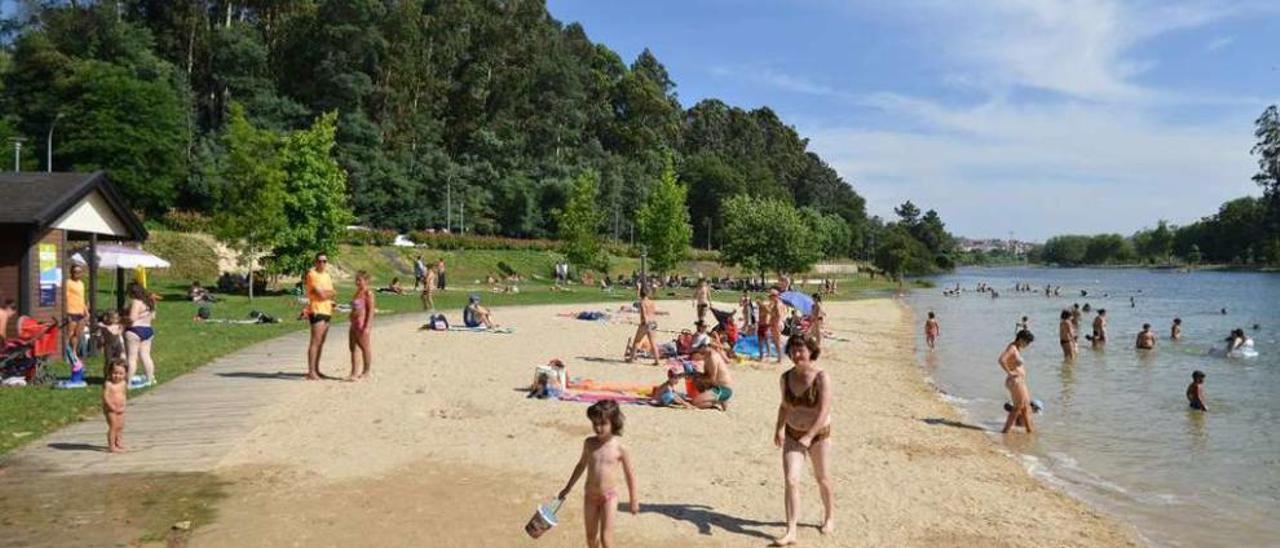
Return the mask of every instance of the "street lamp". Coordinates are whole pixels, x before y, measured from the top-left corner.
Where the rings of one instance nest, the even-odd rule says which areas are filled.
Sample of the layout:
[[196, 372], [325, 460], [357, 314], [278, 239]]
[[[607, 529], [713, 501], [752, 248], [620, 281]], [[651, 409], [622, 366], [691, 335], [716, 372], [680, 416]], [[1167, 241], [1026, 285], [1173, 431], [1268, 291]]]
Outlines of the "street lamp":
[[12, 137], [11, 140], [14, 146], [14, 172], [16, 173], [21, 171], [20, 166], [20, 156], [22, 145], [25, 140], [23, 137]]
[[47, 172], [52, 172], [52, 139], [55, 126], [58, 120], [63, 117], [63, 113], [59, 112], [53, 119], [50, 124], [47, 139], [47, 155], [46, 162]]

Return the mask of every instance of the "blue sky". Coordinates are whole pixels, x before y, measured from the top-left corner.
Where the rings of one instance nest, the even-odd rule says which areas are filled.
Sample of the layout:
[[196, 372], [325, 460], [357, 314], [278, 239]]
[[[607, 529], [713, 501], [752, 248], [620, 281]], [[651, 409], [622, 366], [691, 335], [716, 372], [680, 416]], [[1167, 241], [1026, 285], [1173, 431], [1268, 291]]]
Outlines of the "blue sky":
[[960, 0], [913, 0], [674, 1], [548, 0], [551, 13], [562, 22], [580, 21], [593, 40], [605, 43], [630, 60], [646, 46], [669, 68], [683, 106], [711, 96], [745, 108], [769, 105], [811, 140], [811, 145], [867, 199], [870, 213], [890, 217], [893, 206], [907, 199], [939, 211], [955, 234], [1042, 239], [1057, 233], [1133, 232], [1162, 218], [1181, 224], [1212, 213], [1222, 201], [1259, 191], [1250, 179], [1257, 166], [1250, 154], [1253, 121], [1268, 104], [1280, 102], [1280, 1]]

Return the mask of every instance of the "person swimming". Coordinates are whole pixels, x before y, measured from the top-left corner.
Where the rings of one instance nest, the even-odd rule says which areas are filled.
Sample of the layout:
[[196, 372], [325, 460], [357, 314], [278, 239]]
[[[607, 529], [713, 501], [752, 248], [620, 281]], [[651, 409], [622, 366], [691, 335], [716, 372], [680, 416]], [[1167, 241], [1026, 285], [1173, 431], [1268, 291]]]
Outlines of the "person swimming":
[[1145, 350], [1155, 349], [1156, 338], [1155, 334], [1151, 330], [1151, 325], [1148, 323], [1144, 323], [1142, 330], [1136, 337], [1135, 345], [1136, 349]]

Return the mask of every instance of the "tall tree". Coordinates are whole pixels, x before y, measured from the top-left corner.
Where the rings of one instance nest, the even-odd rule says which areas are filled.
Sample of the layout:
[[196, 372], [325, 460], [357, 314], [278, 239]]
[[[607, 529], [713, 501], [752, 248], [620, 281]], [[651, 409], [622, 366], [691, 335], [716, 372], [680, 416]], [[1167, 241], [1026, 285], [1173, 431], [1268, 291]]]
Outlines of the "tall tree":
[[725, 215], [724, 240], [720, 250], [722, 262], [756, 272], [799, 273], [808, 271], [822, 255], [820, 240], [805, 221], [805, 216], [792, 205], [774, 198], [755, 198], [743, 195], [730, 198], [725, 204]]
[[333, 155], [337, 113], [328, 113], [317, 118], [310, 128], [292, 132], [287, 137], [281, 151], [281, 162], [286, 174], [285, 185], [284, 217], [287, 227], [279, 235], [273, 254], [271, 265], [276, 273], [303, 273], [317, 252], [335, 253], [339, 239], [347, 224], [354, 218], [347, 203], [346, 177]]
[[249, 270], [249, 299], [253, 299], [255, 265], [264, 253], [272, 251], [280, 235], [287, 227], [284, 205], [286, 198], [285, 181], [286, 175], [280, 154], [281, 137], [269, 130], [255, 128], [246, 118], [243, 107], [234, 102], [230, 107], [230, 117], [221, 137], [225, 153], [218, 179], [220, 184], [216, 187], [218, 210], [214, 212], [214, 233], [219, 240], [240, 253], [241, 264]]
[[606, 258], [600, 242], [599, 229], [603, 220], [603, 215], [597, 205], [597, 196], [599, 189], [598, 174], [587, 170], [576, 179], [565, 207], [558, 215], [560, 237], [565, 243], [565, 253], [570, 263], [583, 269], [605, 272], [607, 268]]
[[688, 254], [692, 236], [692, 229], [686, 204], [687, 188], [677, 180], [673, 160], [669, 155], [658, 182], [654, 186], [646, 202], [637, 215], [637, 229], [639, 241], [646, 251], [654, 270], [658, 272], [665, 272], [671, 269]]

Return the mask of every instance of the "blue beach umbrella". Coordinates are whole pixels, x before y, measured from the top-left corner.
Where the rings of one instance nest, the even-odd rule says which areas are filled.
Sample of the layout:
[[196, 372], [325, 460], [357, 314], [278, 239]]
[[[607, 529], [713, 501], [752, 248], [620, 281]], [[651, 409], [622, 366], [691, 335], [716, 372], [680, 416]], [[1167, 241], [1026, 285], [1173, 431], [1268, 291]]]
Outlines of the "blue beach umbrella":
[[809, 315], [813, 306], [813, 301], [810, 296], [800, 292], [794, 291], [787, 291], [780, 295], [781, 300], [789, 306], [798, 310], [803, 315]]

